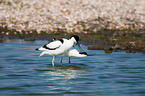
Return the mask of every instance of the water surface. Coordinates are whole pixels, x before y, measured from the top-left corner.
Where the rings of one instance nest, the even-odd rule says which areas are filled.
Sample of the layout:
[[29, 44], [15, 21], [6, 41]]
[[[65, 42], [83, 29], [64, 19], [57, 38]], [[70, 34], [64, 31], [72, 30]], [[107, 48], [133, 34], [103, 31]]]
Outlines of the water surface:
[[87, 46], [83, 46], [83, 48], [90, 56], [83, 58], [71, 58], [71, 66], [68, 62], [68, 57], [64, 57], [62, 66], [60, 63], [60, 56], [57, 56], [55, 60], [55, 66], [51, 65], [52, 56], [46, 55], [42, 57], [39, 57], [40, 52], [35, 52], [35, 48], [39, 47], [48, 42], [46, 41], [35, 41], [35, 42], [19, 40], [12, 41], [8, 40], [0, 44], [0, 96], [54, 96], [52, 95], [61, 96], [145, 96], [145, 55], [141, 53], [132, 53], [118, 52], [107, 54], [102, 50], [87, 50]]

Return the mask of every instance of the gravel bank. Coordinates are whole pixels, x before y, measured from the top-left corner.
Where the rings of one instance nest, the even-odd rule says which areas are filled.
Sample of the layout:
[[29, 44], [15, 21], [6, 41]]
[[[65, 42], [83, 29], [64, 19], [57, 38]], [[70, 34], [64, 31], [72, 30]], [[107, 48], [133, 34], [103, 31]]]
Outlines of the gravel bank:
[[39, 35], [43, 30], [47, 33], [55, 33], [61, 30], [61, 31], [71, 33], [76, 32], [80, 33], [81, 32], [86, 34], [89, 33], [94, 32], [98, 32], [102, 30], [130, 30], [134, 32], [141, 31], [139, 32], [144, 33], [145, 25], [145, 0], [0, 0], [0, 27], [11, 29], [16, 29], [15, 35], [19, 32], [21, 35], [22, 31], [26, 31], [25, 32], [32, 30], [36, 30]]

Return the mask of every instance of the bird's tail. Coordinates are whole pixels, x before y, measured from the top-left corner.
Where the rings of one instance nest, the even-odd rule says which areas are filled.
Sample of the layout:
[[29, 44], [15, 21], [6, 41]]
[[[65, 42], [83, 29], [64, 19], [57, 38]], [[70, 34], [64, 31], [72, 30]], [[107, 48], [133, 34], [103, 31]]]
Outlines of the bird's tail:
[[34, 49], [37, 51], [46, 51], [48, 50], [42, 47]]
[[38, 56], [40, 57], [46, 54], [43, 52]]
[[44, 51], [38, 56], [40, 57], [46, 54], [52, 55], [50, 53], [52, 52], [49, 51]]

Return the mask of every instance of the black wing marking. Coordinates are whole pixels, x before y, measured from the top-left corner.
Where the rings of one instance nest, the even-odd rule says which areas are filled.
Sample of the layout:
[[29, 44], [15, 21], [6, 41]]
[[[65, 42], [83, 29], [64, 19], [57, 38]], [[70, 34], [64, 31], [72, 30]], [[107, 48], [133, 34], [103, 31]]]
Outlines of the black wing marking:
[[42, 47], [49, 50], [55, 50], [59, 48], [63, 43], [65, 41], [63, 39], [59, 39], [57, 40], [54, 38], [53, 37], [53, 41], [48, 44], [46, 44]]
[[46, 44], [42, 47], [49, 50], [55, 50], [61, 46], [61, 45], [55, 48], [51, 48], [47, 47], [47, 44]]
[[62, 39], [58, 39], [63, 45], [64, 40]]

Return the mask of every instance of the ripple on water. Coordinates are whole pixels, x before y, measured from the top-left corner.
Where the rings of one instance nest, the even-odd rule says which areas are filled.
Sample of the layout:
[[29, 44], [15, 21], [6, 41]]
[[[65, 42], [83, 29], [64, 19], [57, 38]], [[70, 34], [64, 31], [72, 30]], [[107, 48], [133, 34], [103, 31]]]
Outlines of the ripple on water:
[[[32, 95], [32, 96], [43, 96], [43, 95], [46, 95], [46, 96], [56, 95], [57, 96], [57, 95], [61, 95], [60, 93], [54, 93], [52, 92], [52, 93], [50, 92], [39, 93], [39, 92], [37, 93], [37, 92], [36, 93], [22, 93], [22, 94], [20, 94], [20, 95], [27, 95], [27, 96], [31, 96]], [[19, 95], [19, 94], [18, 95]]]
[[34, 69], [39, 72], [48, 71], [55, 71], [57, 69], [53, 68], [48, 68], [44, 69]]
[[32, 62], [24, 62], [21, 64], [27, 64], [25, 65], [29, 64], [27, 65], [32, 64], [38, 64], [40, 63]]
[[18, 77], [25, 76], [29, 76], [31, 75], [19, 74], [9, 74], [5, 76], [13, 76], [17, 77], [18, 75]]
[[81, 91], [68, 91], [63, 93], [70, 94], [77, 94], [82, 95], [85, 94], [83, 95], [92, 94], [95, 92], [91, 91], [93, 92]]
[[64, 62], [61, 66], [60, 62], [59, 64], [60, 58], [58, 55], [55, 60], [56, 61], [54, 66], [51, 64], [52, 56], [47, 55], [39, 59], [39, 52], [35, 52], [33, 49], [40, 47], [43, 44], [48, 43], [43, 41], [28, 42], [22, 41], [15, 41], [11, 42], [3, 42], [3, 44], [11, 46], [0, 46], [0, 54], [1, 52], [0, 61], [1, 61], [0, 66], [0, 95], [3, 96], [44, 96], [42, 95], [50, 96], [54, 95], [59, 96], [87, 96], [118, 96], [116, 95], [125, 96], [145, 96], [145, 67], [144, 61], [145, 55], [140, 53], [132, 54], [133, 53], [127, 54], [124, 52], [113, 53], [109, 54], [105, 54], [104, 51], [98, 50], [100, 51], [92, 50], [87, 50], [87, 47], [84, 47], [88, 54], [90, 53], [94, 55], [83, 58], [71, 58], [71, 65], [68, 64], [68, 58], [63, 58]]
[[0, 90], [21, 90], [23, 88], [12, 86], [10, 87], [1, 87]]
[[5, 68], [2, 66], [0, 66], [0, 68]]

